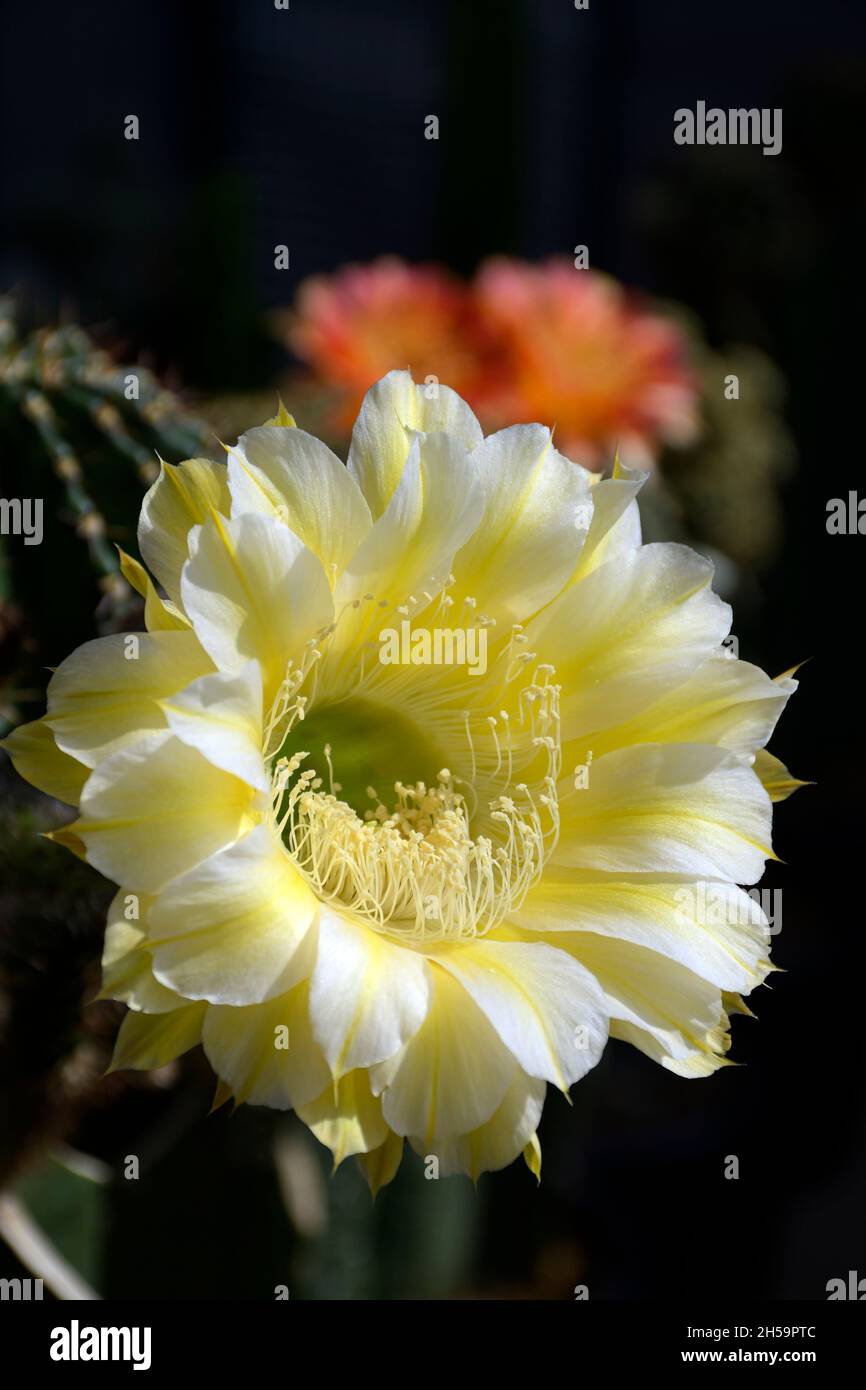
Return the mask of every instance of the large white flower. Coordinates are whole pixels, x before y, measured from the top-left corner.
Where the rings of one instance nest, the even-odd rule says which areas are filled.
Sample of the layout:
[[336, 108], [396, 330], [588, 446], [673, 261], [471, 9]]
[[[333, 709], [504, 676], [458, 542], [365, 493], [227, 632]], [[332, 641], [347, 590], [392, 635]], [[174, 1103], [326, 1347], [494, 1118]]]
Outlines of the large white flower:
[[538, 1123], [548, 1082], [565, 1092], [597, 1062], [610, 1032], [685, 1077], [705, 1076], [724, 1063], [730, 1010], [768, 973], [769, 926], [758, 904], [738, 886], [758, 881], [770, 849], [771, 801], [796, 785], [763, 748], [794, 684], [727, 656], [730, 609], [711, 592], [711, 565], [679, 544], [641, 544], [636, 497], [642, 478], [620, 467], [600, 483], [556, 452], [548, 428], [518, 425], [485, 439], [471, 411], [449, 388], [422, 388], [397, 371], [370, 390], [355, 428], [347, 467], [286, 415], [243, 436], [223, 466], [200, 460], [165, 467], [142, 505], [140, 549], [164, 596], [137, 562], [124, 558], [125, 573], [145, 597], [147, 634], [101, 638], [72, 653], [51, 679], [46, 718], [16, 731], [6, 743], [23, 775], [81, 809], [79, 818], [55, 836], [119, 884], [105, 939], [105, 992], [130, 1006], [118, 1039], [115, 1066], [154, 1067], [201, 1042], [225, 1096], [296, 1111], [339, 1160], [358, 1153], [374, 1190], [397, 1170], [405, 1138], [445, 1172], [498, 1169], [520, 1155], [539, 1173]]

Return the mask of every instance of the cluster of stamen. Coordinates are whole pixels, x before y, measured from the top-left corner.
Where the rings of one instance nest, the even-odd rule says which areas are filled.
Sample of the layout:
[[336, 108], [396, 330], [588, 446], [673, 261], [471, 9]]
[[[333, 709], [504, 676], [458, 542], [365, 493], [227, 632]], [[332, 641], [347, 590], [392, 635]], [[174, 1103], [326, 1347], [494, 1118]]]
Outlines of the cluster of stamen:
[[[370, 797], [377, 803], [361, 817], [333, 794], [319, 791], [321, 781], [312, 770], [303, 771], [284, 797], [279, 828], [295, 861], [323, 899], [336, 901], [377, 929], [405, 939], [464, 939], [490, 931], [521, 901], [540, 873], [545, 861], [548, 835], [541, 815], [524, 784], [515, 790], [526, 800], [521, 807], [510, 795], [495, 799], [489, 814], [501, 835], [471, 837], [464, 798], [454, 788], [449, 770], [441, 770], [436, 787], [396, 785], [397, 805], [389, 812], [370, 788]], [[278, 785], [286, 785], [292, 763], [298, 766], [297, 756], [278, 772]]]
[[[559, 687], [552, 683], [553, 667], [537, 664], [527, 679], [535, 654], [522, 649], [526, 639], [517, 625], [499, 655], [501, 691], [518, 681], [519, 693], [511, 720], [506, 710], [482, 719], [465, 710], [462, 720], [472, 764], [466, 781], [456, 777], [446, 768], [439, 772], [436, 785], [395, 783], [393, 804], [387, 805], [372, 786], [366, 789], [370, 804], [362, 815], [339, 797], [330, 744], [324, 748], [330, 790], [326, 790], [321, 769], [304, 768], [307, 752], [276, 758], [272, 767], [274, 823], [295, 863], [321, 899], [334, 902], [375, 929], [403, 940], [438, 941], [465, 939], [487, 934], [517, 908], [540, 875], [560, 832], [556, 784], [560, 772]], [[309, 676], [315, 681], [323, 642], [310, 644], [302, 667], [288, 672], [269, 720], [270, 748], [279, 747], [287, 731], [303, 720], [310, 698], [300, 691]], [[485, 833], [469, 833], [483, 788], [487, 812], [478, 816]], [[513, 780], [531, 766], [536, 770], [530, 780]], [[540, 755], [543, 771], [534, 766]]]

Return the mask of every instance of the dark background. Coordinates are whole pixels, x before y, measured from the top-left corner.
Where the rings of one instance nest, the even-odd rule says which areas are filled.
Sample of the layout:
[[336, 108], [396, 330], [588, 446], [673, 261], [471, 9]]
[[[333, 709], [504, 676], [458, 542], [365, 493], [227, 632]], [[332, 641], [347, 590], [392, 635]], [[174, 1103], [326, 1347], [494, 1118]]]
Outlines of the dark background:
[[[207, 392], [265, 387], [285, 364], [264, 323], [305, 275], [390, 252], [467, 271], [497, 251], [537, 258], [587, 243], [592, 264], [698, 313], [711, 344], [754, 343], [783, 369], [798, 465], [783, 487], [784, 540], [771, 569], [754, 578], [760, 599], [736, 625], [741, 655], [775, 673], [811, 656], [772, 746], [797, 775], [817, 782], [777, 808], [776, 853], [763, 886], [783, 888], [783, 925], [773, 957], [786, 970], [750, 1000], [760, 1020], [735, 1019], [733, 1057], [744, 1065], [689, 1084], [617, 1042], [573, 1095], [573, 1109], [550, 1097], [541, 1133], [546, 1168], [539, 1192], [521, 1165], [482, 1179], [476, 1196], [458, 1198], [464, 1257], [455, 1275], [431, 1274], [414, 1205], [464, 1180], [399, 1188], [378, 1198], [375, 1234], [352, 1237], [353, 1179], [341, 1173], [332, 1186], [332, 1244], [307, 1286], [309, 1294], [569, 1296], [573, 1284], [588, 1283], [591, 1298], [683, 1299], [687, 1296], [824, 1299], [828, 1279], [866, 1270], [860, 727], [859, 659], [862, 646], [862, 537], [826, 534], [826, 502], [863, 484], [863, 142], [866, 131], [866, 10], [857, 2], [772, 0], [622, 0], [577, 13], [569, 1], [292, 0], [288, 13], [263, 0], [239, 4], [75, 0], [75, 4], [12, 5], [3, 23], [0, 65], [0, 287], [16, 286], [33, 320], [66, 310], [133, 356], [142, 350], [188, 389]], [[170, 1297], [265, 1295], [284, 1257], [249, 1154], [264, 1120], [198, 1118], [132, 1204], [115, 1201], [107, 1224], [108, 1293]], [[772, 159], [754, 148], [685, 149], [673, 144], [673, 111], [702, 99], [709, 105], [783, 107], [783, 153]], [[130, 1140], [101, 1126], [89, 1137], [116, 1163]], [[274, 244], [289, 245], [291, 270], [273, 269]], [[141, 140], [123, 139], [123, 118], [139, 115]], [[439, 142], [424, 140], [424, 117], [440, 116]], [[739, 1156], [740, 1180], [723, 1179], [725, 1156]]]

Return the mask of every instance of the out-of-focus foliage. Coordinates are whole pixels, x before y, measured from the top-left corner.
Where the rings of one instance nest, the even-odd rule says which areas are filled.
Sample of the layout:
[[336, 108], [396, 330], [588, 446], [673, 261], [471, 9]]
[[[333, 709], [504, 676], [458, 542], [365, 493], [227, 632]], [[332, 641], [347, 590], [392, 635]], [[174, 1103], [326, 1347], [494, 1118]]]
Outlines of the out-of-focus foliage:
[[[783, 418], [784, 387], [780, 372], [766, 354], [748, 345], [735, 346], [721, 353], [694, 341], [694, 361], [702, 383], [700, 435], [695, 442], [679, 450], [666, 450], [659, 466], [664, 487], [675, 498], [686, 534], [725, 554], [745, 570], [763, 567], [773, 558], [781, 536], [780, 488], [794, 465], [794, 444]], [[732, 376], [737, 378], [739, 398], [725, 396], [725, 381]]]

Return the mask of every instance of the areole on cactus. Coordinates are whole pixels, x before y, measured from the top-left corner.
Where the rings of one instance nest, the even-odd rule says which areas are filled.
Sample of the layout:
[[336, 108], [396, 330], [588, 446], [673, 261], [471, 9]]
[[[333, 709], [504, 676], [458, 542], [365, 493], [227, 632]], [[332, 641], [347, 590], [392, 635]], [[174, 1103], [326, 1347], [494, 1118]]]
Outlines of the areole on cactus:
[[[0, 699], [0, 726], [8, 728], [16, 710], [41, 694], [39, 671], [67, 645], [66, 633], [72, 627], [85, 636], [117, 629], [129, 614], [132, 593], [120, 570], [116, 544], [130, 544], [142, 495], [158, 476], [160, 456], [172, 459], [219, 452], [219, 446], [209, 427], [191, 416], [177, 396], [160, 385], [153, 373], [143, 366], [117, 363], [78, 325], [53, 326], [22, 333], [11, 297], [0, 298], [0, 497], [5, 503], [0, 531], [0, 643], [5, 649], [1, 670], [14, 675], [15, 684]], [[24, 546], [15, 532], [13, 506], [23, 500], [39, 503], [44, 545], [49, 546], [68, 579], [61, 592], [44, 593], [46, 569], [36, 546]], [[79, 543], [85, 548], [90, 564], [81, 565], [76, 554]], [[26, 630], [21, 618], [21, 609], [29, 614]]]

